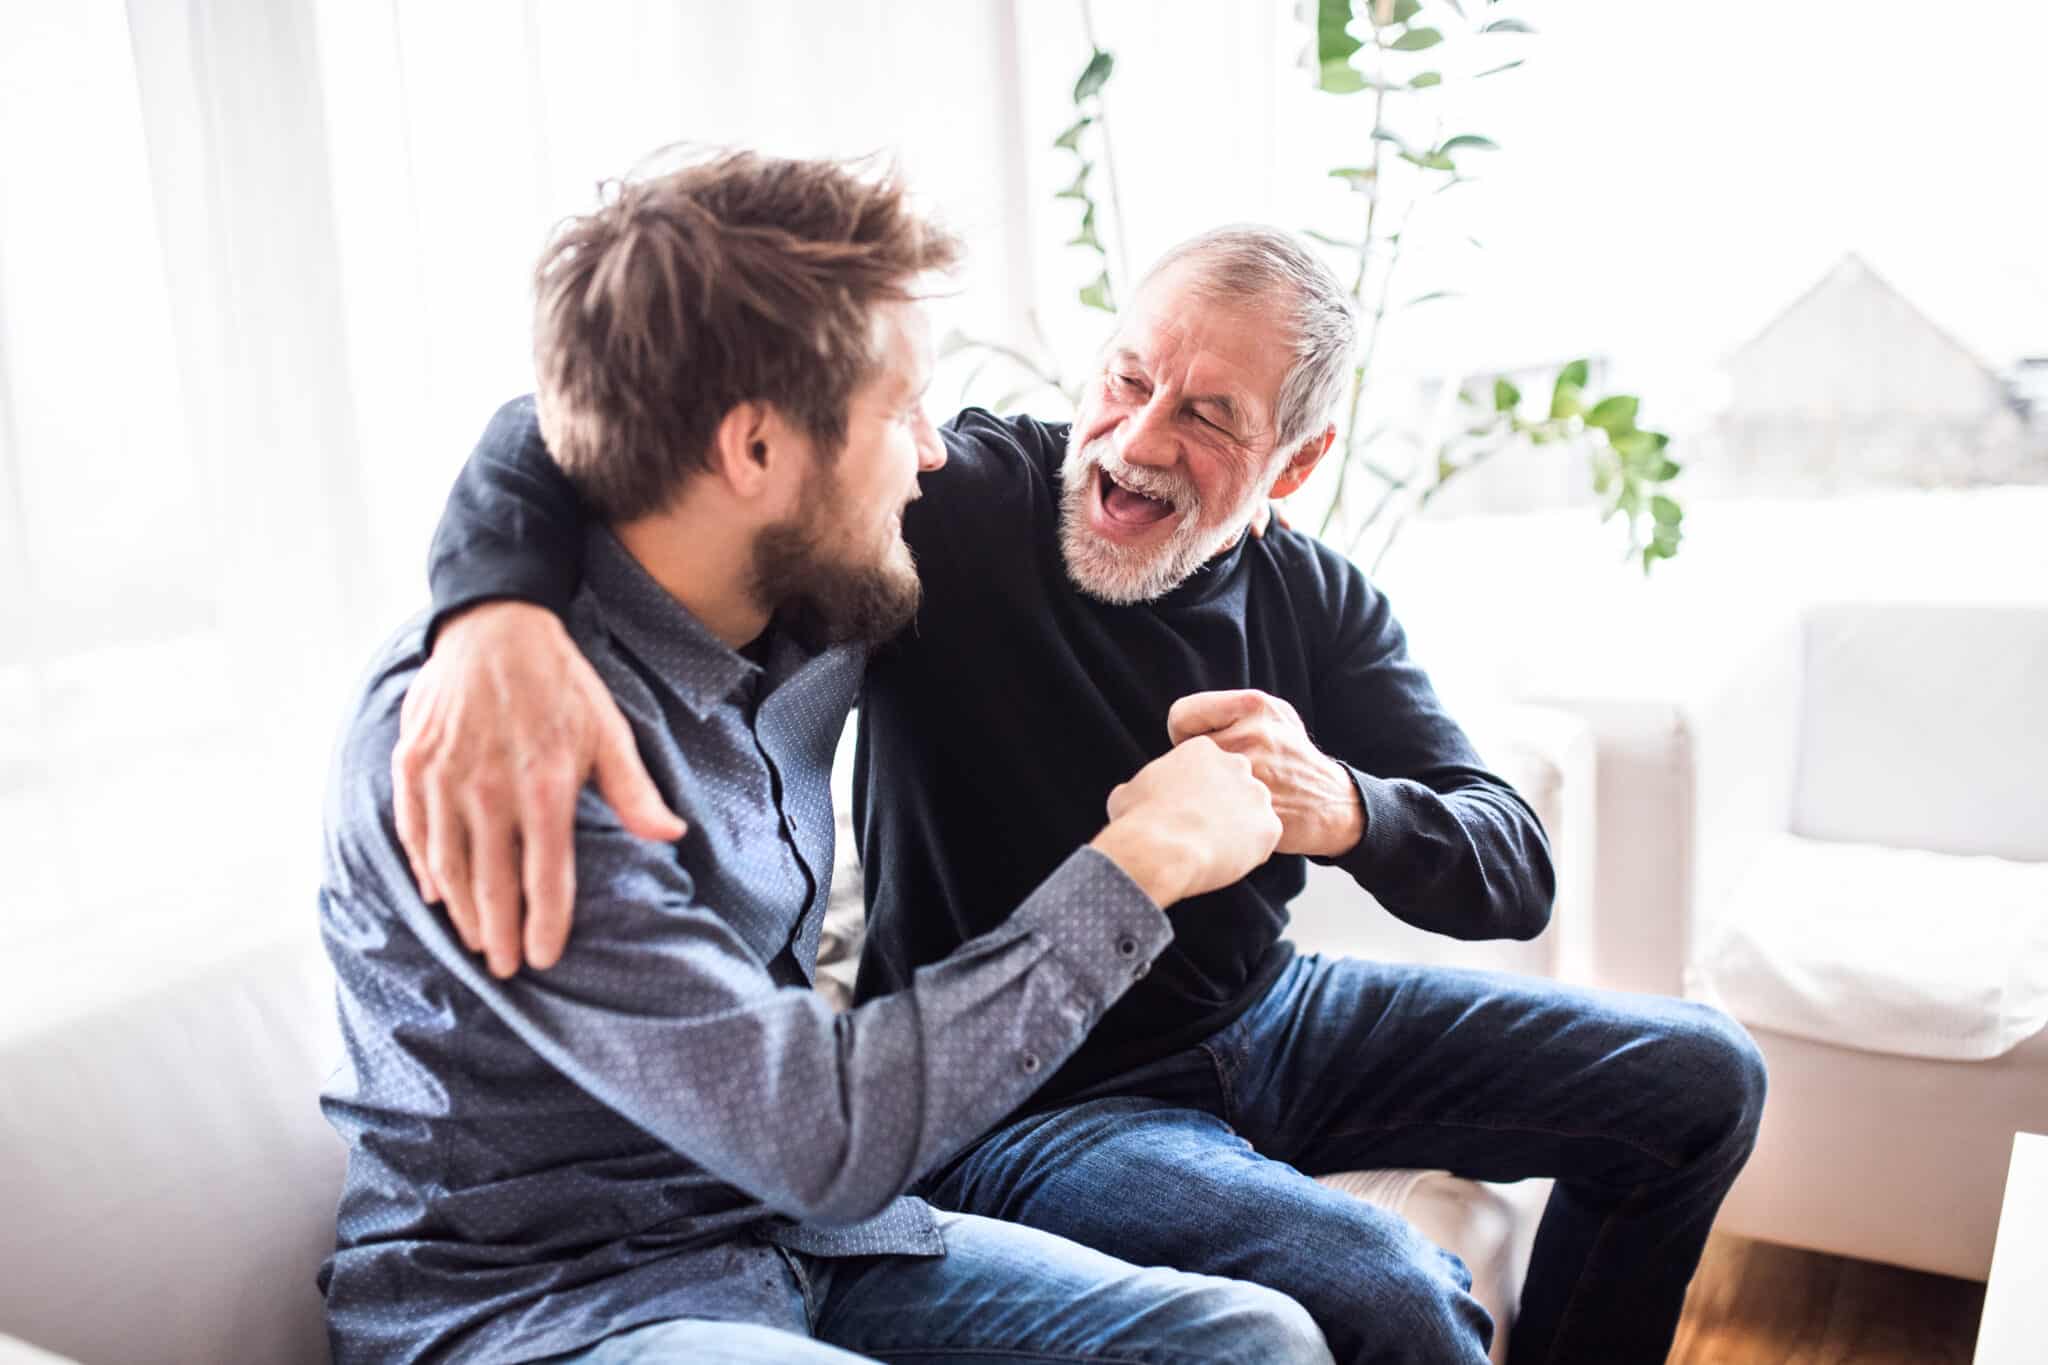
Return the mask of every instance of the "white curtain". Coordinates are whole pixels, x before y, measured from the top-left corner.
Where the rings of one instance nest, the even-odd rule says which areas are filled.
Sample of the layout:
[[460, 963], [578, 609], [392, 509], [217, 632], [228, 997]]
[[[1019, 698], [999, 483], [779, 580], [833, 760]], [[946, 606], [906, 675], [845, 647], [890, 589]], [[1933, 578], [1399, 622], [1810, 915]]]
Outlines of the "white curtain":
[[377, 641], [424, 601], [425, 545], [448, 483], [496, 404], [530, 387], [528, 271], [551, 223], [592, 203], [595, 184], [675, 141], [740, 143], [789, 154], [895, 153], [932, 207], [968, 238], [973, 256], [941, 321], [990, 337], [1020, 337], [1033, 289], [1028, 140], [1019, 89], [1019, 23], [1010, 0], [842, 0], [834, 4], [546, 0], [460, 4], [395, 0], [57, 0], [0, 6], [0, 1029], [38, 1024], [66, 1007], [252, 938], [311, 926], [325, 758], [350, 687]]

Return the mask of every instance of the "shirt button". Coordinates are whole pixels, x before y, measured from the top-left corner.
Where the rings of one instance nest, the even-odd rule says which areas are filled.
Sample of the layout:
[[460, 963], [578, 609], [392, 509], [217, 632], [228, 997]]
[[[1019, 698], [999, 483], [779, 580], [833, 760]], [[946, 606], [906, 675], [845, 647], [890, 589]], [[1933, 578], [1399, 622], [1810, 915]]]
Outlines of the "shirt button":
[[1036, 1053], [1028, 1051], [1022, 1054], [1020, 1065], [1023, 1072], [1028, 1075], [1037, 1073], [1042, 1067], [1042, 1060]]
[[1115, 946], [1119, 956], [1128, 959], [1135, 957], [1138, 951], [1138, 944], [1134, 937], [1127, 935], [1118, 940]]

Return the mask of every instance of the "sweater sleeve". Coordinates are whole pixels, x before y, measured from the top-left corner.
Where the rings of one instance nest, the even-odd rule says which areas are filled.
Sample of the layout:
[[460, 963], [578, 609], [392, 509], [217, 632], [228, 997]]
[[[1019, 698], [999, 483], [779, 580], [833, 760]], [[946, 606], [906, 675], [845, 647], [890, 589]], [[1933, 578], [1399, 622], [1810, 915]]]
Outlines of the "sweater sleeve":
[[1395, 916], [1419, 928], [1461, 939], [1534, 938], [1546, 927], [1556, 886], [1547, 838], [1533, 810], [1506, 781], [1486, 770], [1463, 731], [1445, 711], [1424, 670], [1409, 656], [1404, 633], [1385, 598], [1350, 564], [1337, 569], [1324, 559], [1332, 631], [1317, 679], [1312, 723], [1317, 744], [1347, 767], [1365, 808], [1365, 834], [1350, 852], [1320, 861], [1343, 868]]
[[508, 401], [494, 416], [458, 476], [434, 535], [429, 561], [432, 612], [428, 640], [448, 618], [467, 607], [493, 599], [510, 598], [535, 602], [565, 617], [581, 581], [586, 512], [574, 488], [548, 452], [540, 434], [532, 396]]

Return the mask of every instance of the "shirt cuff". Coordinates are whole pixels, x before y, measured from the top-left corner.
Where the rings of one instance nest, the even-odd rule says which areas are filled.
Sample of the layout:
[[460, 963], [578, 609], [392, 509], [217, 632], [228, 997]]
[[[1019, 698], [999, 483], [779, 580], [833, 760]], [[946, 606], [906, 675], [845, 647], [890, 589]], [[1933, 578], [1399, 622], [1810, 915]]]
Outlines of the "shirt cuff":
[[1046, 944], [1075, 982], [1076, 995], [1095, 1006], [1091, 1016], [1121, 997], [1171, 941], [1174, 933], [1166, 915], [1116, 862], [1092, 847], [1083, 846], [1062, 863], [1010, 917], [1009, 926], [1026, 931]]

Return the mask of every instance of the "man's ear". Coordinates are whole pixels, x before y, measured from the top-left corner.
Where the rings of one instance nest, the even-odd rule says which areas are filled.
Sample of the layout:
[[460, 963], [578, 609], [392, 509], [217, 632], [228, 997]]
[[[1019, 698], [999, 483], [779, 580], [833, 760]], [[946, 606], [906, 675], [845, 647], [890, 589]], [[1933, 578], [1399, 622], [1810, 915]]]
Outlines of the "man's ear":
[[1285, 497], [1301, 487], [1333, 444], [1336, 432], [1333, 424], [1303, 442], [1295, 451], [1281, 471], [1269, 492], [1269, 497], [1276, 499]]
[[770, 405], [753, 401], [741, 403], [729, 410], [713, 432], [710, 454], [711, 471], [735, 496], [750, 500], [771, 491], [783, 456], [787, 457], [790, 435], [787, 427]]

